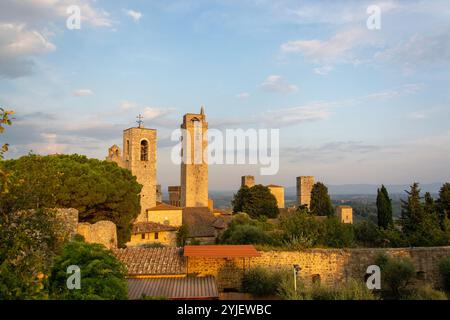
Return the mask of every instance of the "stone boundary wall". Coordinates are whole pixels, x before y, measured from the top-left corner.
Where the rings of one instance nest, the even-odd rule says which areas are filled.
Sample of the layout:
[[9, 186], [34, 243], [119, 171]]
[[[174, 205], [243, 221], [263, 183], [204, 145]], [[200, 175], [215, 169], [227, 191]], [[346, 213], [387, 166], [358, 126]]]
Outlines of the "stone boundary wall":
[[436, 286], [440, 286], [440, 279], [438, 267], [439, 261], [445, 257], [450, 257], [450, 247], [423, 247], [418, 248], [375, 248], [353, 249], [311, 249], [299, 251], [275, 251], [261, 252], [261, 257], [241, 259], [243, 258], [223, 259], [192, 257], [188, 258], [187, 270], [188, 274], [211, 275], [216, 277], [219, 289], [231, 288], [236, 289], [240, 288], [241, 279], [245, 270], [259, 266], [272, 269], [292, 268], [294, 264], [298, 264], [302, 269], [299, 276], [308, 286], [315, 279], [319, 279], [322, 284], [329, 286], [334, 286], [344, 282], [350, 278], [364, 280], [367, 267], [373, 264], [377, 256], [384, 252], [394, 257], [407, 257], [411, 259], [416, 269], [422, 279]]
[[108, 248], [108, 249], [117, 248], [117, 238], [116, 225], [110, 221], [103, 220], [92, 224], [86, 222], [82, 223], [79, 223], [77, 228], [78, 234], [82, 235], [87, 243], [96, 243], [101, 244]]

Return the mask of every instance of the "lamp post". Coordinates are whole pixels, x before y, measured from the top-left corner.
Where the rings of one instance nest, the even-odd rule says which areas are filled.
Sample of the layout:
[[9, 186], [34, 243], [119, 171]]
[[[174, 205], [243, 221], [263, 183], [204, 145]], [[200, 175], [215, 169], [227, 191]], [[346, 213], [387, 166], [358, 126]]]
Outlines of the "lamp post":
[[298, 264], [294, 264], [293, 266], [294, 276], [294, 289], [296, 293], [297, 291], [297, 277], [301, 270], [301, 268]]

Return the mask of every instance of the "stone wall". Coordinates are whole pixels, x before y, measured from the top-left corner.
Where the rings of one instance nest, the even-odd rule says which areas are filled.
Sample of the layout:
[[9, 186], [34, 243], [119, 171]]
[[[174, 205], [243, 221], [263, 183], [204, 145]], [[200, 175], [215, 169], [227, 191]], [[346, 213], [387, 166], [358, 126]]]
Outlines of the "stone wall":
[[426, 282], [430, 282], [436, 285], [440, 285], [438, 266], [439, 262], [442, 258], [450, 256], [450, 247], [434, 247], [430, 248], [391, 248], [345, 249], [313, 249], [293, 252], [279, 251], [260, 252], [262, 257], [252, 258], [223, 259], [189, 257], [187, 273], [202, 275], [215, 275], [220, 289], [229, 288], [239, 289], [242, 276], [245, 270], [259, 266], [272, 269], [292, 268], [295, 263], [301, 266], [300, 278], [308, 285], [314, 279], [319, 279], [322, 284], [329, 286], [337, 285], [351, 278], [363, 280], [368, 266], [373, 264], [378, 254], [385, 252], [395, 257], [409, 257], [415, 266], [416, 270]]
[[87, 223], [78, 223], [78, 233], [84, 237], [86, 242], [91, 243], [97, 243], [101, 244], [110, 249], [117, 248], [117, 237], [116, 226], [113, 222], [109, 221], [99, 221], [93, 224]]

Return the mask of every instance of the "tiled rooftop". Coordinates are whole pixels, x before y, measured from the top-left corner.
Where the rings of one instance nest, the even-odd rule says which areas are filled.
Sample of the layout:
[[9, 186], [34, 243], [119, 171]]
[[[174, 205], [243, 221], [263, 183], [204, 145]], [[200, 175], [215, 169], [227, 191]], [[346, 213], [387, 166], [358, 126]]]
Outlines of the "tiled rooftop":
[[117, 258], [123, 262], [128, 267], [128, 276], [151, 275], [163, 275], [186, 274], [186, 268], [185, 259], [182, 255], [182, 248], [166, 247], [164, 248], [134, 248], [116, 249], [113, 251]]

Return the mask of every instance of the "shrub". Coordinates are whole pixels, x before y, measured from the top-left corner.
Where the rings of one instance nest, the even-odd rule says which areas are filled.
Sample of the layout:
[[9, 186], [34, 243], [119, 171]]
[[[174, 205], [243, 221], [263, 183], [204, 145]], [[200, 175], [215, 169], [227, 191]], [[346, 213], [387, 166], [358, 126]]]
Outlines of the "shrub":
[[449, 258], [445, 258], [440, 261], [439, 266], [439, 270], [442, 280], [443, 285], [445, 290], [449, 292], [450, 292], [450, 256]]
[[321, 239], [321, 243], [326, 246], [331, 247], [338, 248], [349, 247], [353, 246], [354, 242], [354, 237], [353, 226], [350, 224], [342, 224], [336, 216], [328, 216], [324, 223], [324, 227], [325, 231]]
[[445, 293], [441, 291], [437, 290], [436, 290], [429, 285], [425, 285], [416, 289], [412, 292], [412, 294], [407, 297], [410, 300], [447, 300], [447, 297]]
[[376, 260], [376, 263], [380, 268], [382, 272], [382, 280], [389, 290], [384, 292], [387, 293], [386, 298], [400, 299], [406, 292], [406, 290], [411, 280], [415, 274], [415, 269], [410, 259], [404, 258], [394, 258], [390, 257], [385, 254], [379, 255]]
[[282, 271], [274, 271], [258, 267], [248, 271], [243, 277], [242, 282], [242, 290], [257, 296], [272, 295], [277, 294], [278, 287], [281, 281], [286, 273]]
[[[109, 300], [123, 299], [127, 299], [127, 286], [125, 278], [126, 270], [125, 266], [108, 250], [99, 244], [90, 244], [77, 241], [73, 241], [66, 244], [62, 249], [61, 253], [56, 257], [52, 271], [49, 280], [49, 286], [51, 297], [58, 299], [88, 300], [111, 299]], [[69, 290], [66, 285], [67, 277], [67, 268], [72, 265], [77, 265], [81, 271], [81, 289]]]

